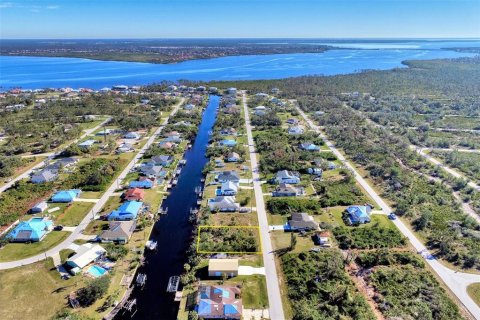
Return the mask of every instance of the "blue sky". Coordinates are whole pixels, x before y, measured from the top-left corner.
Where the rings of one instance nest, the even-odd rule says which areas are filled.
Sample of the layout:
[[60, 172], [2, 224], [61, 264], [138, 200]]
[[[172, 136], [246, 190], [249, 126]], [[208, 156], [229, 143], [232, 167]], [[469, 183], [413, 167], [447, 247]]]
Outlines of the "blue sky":
[[480, 0], [94, 0], [13, 0], [9, 1], [1, 0], [0, 5], [0, 37], [5, 38], [177, 38], [240, 37], [266, 38], [270, 37], [313, 38], [400, 38], [404, 37], [429, 38], [456, 38], [461, 37], [480, 38]]

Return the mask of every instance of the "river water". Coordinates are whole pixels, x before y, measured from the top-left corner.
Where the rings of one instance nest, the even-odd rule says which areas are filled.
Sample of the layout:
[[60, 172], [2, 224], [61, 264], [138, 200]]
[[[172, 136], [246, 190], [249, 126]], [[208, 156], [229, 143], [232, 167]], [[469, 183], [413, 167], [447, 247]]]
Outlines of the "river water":
[[[166, 292], [169, 277], [173, 275], [180, 275], [186, 262], [185, 253], [191, 243], [192, 225], [189, 221], [190, 209], [196, 205], [197, 197], [194, 189], [201, 185], [202, 171], [208, 160], [205, 156], [209, 138], [209, 133], [212, 129], [215, 122], [220, 97], [211, 95], [207, 106], [196, 138], [191, 149], [186, 152], [185, 157], [187, 161], [181, 172], [178, 182], [169, 195], [163, 202], [163, 208], [168, 208], [168, 214], [161, 217], [155, 225], [151, 238], [158, 242], [157, 252], [146, 252], [146, 265], [140, 268], [139, 272], [147, 274], [146, 284], [142, 290], [136, 288], [130, 297], [137, 299], [137, 312], [133, 315], [133, 319], [152, 319], [163, 320], [176, 319], [179, 304], [173, 301], [173, 295]], [[120, 314], [115, 319], [131, 319], [131, 314]]]
[[309, 42], [313, 44], [327, 44], [344, 48], [329, 50], [323, 53], [285, 54], [236, 56], [198, 60], [194, 60], [173, 64], [158, 64], [91, 60], [70, 58], [0, 56], [0, 86], [3, 90], [15, 87], [30, 89], [52, 87], [92, 88], [97, 89], [120, 84], [131, 85], [142, 85], [165, 80], [178, 80], [182, 79], [207, 81], [212, 80], [243, 80], [276, 79], [306, 75], [331, 75], [352, 73], [367, 69], [384, 70], [404, 66], [401, 61], [467, 57], [475, 56], [471, 53], [459, 52], [441, 49], [456, 47], [480, 47], [480, 41], [418, 41], [387, 42], [373, 42]]

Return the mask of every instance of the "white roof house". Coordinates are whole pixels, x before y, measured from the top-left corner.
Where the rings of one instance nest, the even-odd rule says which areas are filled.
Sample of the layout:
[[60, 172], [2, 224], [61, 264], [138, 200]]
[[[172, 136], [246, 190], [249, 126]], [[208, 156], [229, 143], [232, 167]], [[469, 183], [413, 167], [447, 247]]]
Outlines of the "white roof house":
[[67, 264], [75, 268], [75, 267], [82, 268], [94, 261], [101, 256], [106, 253], [106, 250], [101, 246], [97, 244], [87, 243], [78, 247], [76, 254], [67, 260]]

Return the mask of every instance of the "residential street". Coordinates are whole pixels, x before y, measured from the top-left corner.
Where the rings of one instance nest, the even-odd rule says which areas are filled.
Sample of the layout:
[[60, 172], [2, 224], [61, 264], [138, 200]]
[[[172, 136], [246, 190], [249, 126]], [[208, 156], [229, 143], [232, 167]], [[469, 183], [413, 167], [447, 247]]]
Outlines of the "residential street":
[[[0, 193], [4, 192], [6, 190], [12, 186], [18, 181], [27, 178], [34, 170], [42, 167], [46, 165], [48, 158], [36, 165], [10, 181], [4, 185], [0, 187]], [[83, 134], [77, 139], [68, 144], [65, 148], [75, 143], [89, 135], [97, 130], [102, 126], [107, 123], [112, 119], [110, 117], [98, 125], [93, 128], [85, 130], [84, 129], [84, 134]], [[49, 155], [54, 153], [47, 153], [43, 155]], [[37, 155], [40, 156], [42, 155]]]
[[[480, 307], [470, 297], [467, 292], [467, 286], [476, 282], [480, 282], [480, 275], [458, 272], [448, 268], [431, 256], [426, 247], [418, 240], [414, 234], [399, 218], [392, 221], [402, 233], [410, 242], [414, 248], [426, 258], [425, 260], [441, 279], [444, 283], [472, 315], [476, 319], [480, 319]], [[381, 208], [387, 215], [393, 211], [383, 200], [370, 186], [356, 170], [334, 146], [320, 130], [297, 105], [298, 111], [311, 128], [319, 134], [331, 150], [353, 173], [358, 182]]]
[[262, 252], [266, 277], [268, 295], [270, 319], [275, 320], [281, 320], [285, 319], [279, 285], [275, 262], [275, 258], [269, 232], [269, 226], [263, 196], [258, 170], [257, 158], [251, 129], [249, 113], [245, 93], [243, 93], [244, 112], [247, 132], [248, 143], [251, 162], [250, 161], [251, 166], [255, 197], [262, 244]]
[[[43, 253], [27, 258], [20, 260], [0, 263], [0, 270], [13, 268], [37, 262], [58, 254], [61, 250], [66, 249], [77, 239], [82, 236], [82, 232], [93, 219], [120, 185], [122, 181], [143, 155], [143, 154], [150, 146], [161, 132], [164, 126], [167, 124], [170, 117], [167, 117], [161, 125], [149, 138], [147, 142], [140, 150], [134, 158], [133, 158], [107, 190], [75, 229], [65, 241]], [[171, 115], [175, 114], [183, 103], [185, 99], [182, 99], [174, 108]]]

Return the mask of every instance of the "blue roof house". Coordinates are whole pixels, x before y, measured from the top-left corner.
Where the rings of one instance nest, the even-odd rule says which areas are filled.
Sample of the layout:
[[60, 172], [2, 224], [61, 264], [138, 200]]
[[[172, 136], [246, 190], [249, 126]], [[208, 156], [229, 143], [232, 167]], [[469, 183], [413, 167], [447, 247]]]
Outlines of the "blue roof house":
[[54, 194], [51, 199], [52, 202], [56, 202], [67, 203], [71, 202], [80, 195], [81, 191], [82, 190], [76, 189], [70, 189], [72, 190], [67, 190], [59, 191]]
[[118, 208], [119, 209], [113, 211], [109, 214], [108, 219], [110, 221], [124, 221], [135, 220], [137, 217], [139, 212], [143, 205], [143, 202], [135, 201], [128, 201], [124, 203]]
[[148, 179], [146, 179], [142, 181], [134, 181], [130, 182], [128, 187], [131, 188], [136, 188], [149, 189], [153, 187], [154, 183], [154, 182]]
[[346, 219], [348, 224], [353, 225], [369, 223], [371, 221], [370, 217], [370, 213], [372, 208], [369, 206], [351, 206], [346, 209]]
[[49, 220], [39, 217], [30, 219], [29, 221], [24, 221], [18, 224], [13, 231], [8, 234], [8, 237], [11, 242], [36, 242], [40, 241], [45, 237], [47, 233], [51, 231], [53, 227], [53, 221]]

